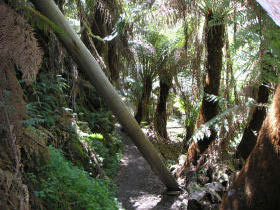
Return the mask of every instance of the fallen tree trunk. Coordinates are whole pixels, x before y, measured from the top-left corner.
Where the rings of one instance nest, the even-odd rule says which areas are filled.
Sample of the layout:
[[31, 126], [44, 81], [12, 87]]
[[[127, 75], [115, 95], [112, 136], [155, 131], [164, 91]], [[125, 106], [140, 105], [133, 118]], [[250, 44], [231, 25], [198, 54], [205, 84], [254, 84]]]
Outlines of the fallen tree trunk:
[[169, 172], [160, 155], [142, 131], [140, 127], [134, 118], [130, 113], [110, 82], [101, 69], [99, 65], [89, 51], [85, 46], [78, 36], [70, 26], [59, 9], [56, 5], [53, 0], [32, 0], [33, 3], [40, 12], [46, 16], [56, 24], [63, 30], [63, 33], [57, 33], [57, 34], [69, 52], [79, 65], [80, 69], [87, 75], [89, 80], [103, 99], [108, 106], [116, 116], [141, 153], [151, 166], [152, 170], [156, 173], [162, 182], [164, 183], [168, 190], [179, 190], [178, 184], [173, 176]]

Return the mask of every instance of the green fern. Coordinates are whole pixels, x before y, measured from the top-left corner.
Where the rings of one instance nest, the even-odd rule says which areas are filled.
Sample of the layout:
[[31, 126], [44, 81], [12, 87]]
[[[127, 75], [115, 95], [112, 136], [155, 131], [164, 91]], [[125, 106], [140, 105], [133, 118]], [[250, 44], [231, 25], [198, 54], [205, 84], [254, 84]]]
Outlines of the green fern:
[[[252, 99], [250, 97], [249, 101], [244, 104], [240, 105], [236, 105], [226, 110], [215, 117], [206, 123], [200, 126], [194, 133], [189, 142], [193, 141], [196, 142], [197, 142], [205, 137], [209, 137], [211, 134], [211, 129], [212, 129], [217, 132], [219, 132], [221, 127], [224, 126], [225, 128], [229, 127], [227, 125], [232, 122], [228, 122], [227, 117], [227, 116], [236, 115], [237, 115], [237, 113], [244, 110], [245, 109], [249, 109], [254, 106], [257, 106], [256, 102]], [[215, 101], [217, 98], [218, 97], [215, 97]]]
[[118, 205], [117, 198], [115, 198], [111, 188], [105, 180], [92, 178], [87, 172], [78, 168], [64, 158], [62, 152], [50, 146], [49, 148], [50, 156], [49, 164], [38, 169], [39, 176], [38, 177], [33, 174], [29, 174], [29, 178], [33, 183], [35, 187], [35, 194], [42, 202], [47, 209], [95, 209], [114, 210], [118, 209]]

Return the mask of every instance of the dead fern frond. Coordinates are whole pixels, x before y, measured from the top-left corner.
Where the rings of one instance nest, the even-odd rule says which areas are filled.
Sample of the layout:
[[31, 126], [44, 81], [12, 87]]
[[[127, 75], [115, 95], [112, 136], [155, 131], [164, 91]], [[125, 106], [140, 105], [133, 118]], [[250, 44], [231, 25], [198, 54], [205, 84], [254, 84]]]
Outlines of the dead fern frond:
[[7, 131], [9, 131], [8, 124], [6, 121], [7, 117], [4, 114], [4, 110], [7, 109], [8, 115], [9, 120], [11, 125], [12, 125], [16, 136], [20, 135], [21, 120], [23, 119], [25, 114], [24, 111], [25, 104], [23, 100], [23, 93], [20, 85], [16, 77], [14, 66], [12, 62], [9, 62], [9, 59], [6, 59], [6, 61], [0, 57], [0, 64], [1, 62], [0, 69], [0, 101], [2, 102], [2, 106], [0, 108], [0, 123], [4, 123], [3, 124]]
[[18, 14], [6, 5], [4, 3], [0, 3], [0, 39], [0, 53], [2, 57], [8, 58], [12, 60], [21, 71], [23, 74], [23, 78], [30, 82], [34, 80], [37, 74], [39, 68], [42, 62], [43, 52], [39, 47], [32, 28], [31, 26], [27, 24], [25, 20]]
[[112, 20], [115, 18], [114, 15], [114, 10], [119, 10], [117, 9], [121, 8], [119, 3], [118, 0], [88, 0], [86, 3], [87, 11], [91, 14], [96, 12], [96, 10], [103, 16], [104, 22], [105, 23], [109, 25], [112, 24]]
[[1, 185], [0, 194], [1, 201], [0, 203], [1, 209], [12, 209], [29, 210], [30, 208], [30, 204], [28, 188], [27, 186], [18, 181], [18, 179], [17, 175], [9, 171], [3, 170], [0, 167], [0, 187]]
[[170, 0], [169, 4], [175, 9], [180, 17], [180, 18], [184, 18], [187, 14], [199, 11], [196, 4], [198, 3], [194, 0]]
[[107, 2], [103, 0], [104, 1], [98, 0], [97, 3], [97, 8], [104, 16], [105, 23], [109, 23], [110, 24], [112, 20], [112, 16], [110, 12], [111, 10], [108, 6]]
[[[2, 162], [6, 163], [5, 168], [9, 170], [4, 173], [13, 173], [15, 177], [14, 183], [11, 182], [9, 186], [5, 186], [1, 181], [1, 168], [0, 171], [0, 183], [1, 189], [6, 187], [9, 189], [12, 184], [14, 185], [15, 192], [9, 192], [9, 196], [16, 196], [18, 204], [14, 209], [29, 209], [28, 204], [29, 197], [28, 192], [26, 186], [22, 184], [21, 167], [20, 149], [19, 144], [21, 137], [21, 121], [24, 116], [24, 104], [22, 90], [17, 80], [13, 64], [9, 58], [3, 59], [3, 57], [0, 57], [0, 79], [0, 99], [1, 103], [0, 116], [0, 124], [2, 128], [2, 134], [1, 138], [6, 139], [6, 143], [0, 145], [0, 152], [1, 154], [0, 159], [0, 163]], [[0, 197], [3, 197], [0, 189]], [[25, 197], [28, 200], [25, 203]], [[4, 207], [0, 204], [1, 207], [7, 209]], [[0, 203], [3, 201], [1, 199]]]
[[[2, 2], [0, 2], [0, 64], [0, 99], [1, 103], [0, 116], [1, 136], [7, 141], [1, 144], [0, 157], [0, 164], [3, 162], [10, 165], [6, 166], [7, 171], [0, 170], [0, 198], [1, 196], [0, 206], [5, 209], [30, 209], [29, 202], [29, 194], [27, 186], [23, 184], [21, 172], [21, 151], [22, 129], [22, 120], [25, 114], [22, 89], [16, 77], [15, 66], [19, 68], [23, 74], [23, 78], [30, 82], [35, 79], [37, 73], [42, 61], [42, 52], [38, 46], [37, 42], [32, 29], [21, 16]], [[3, 206], [3, 198], [7, 206]], [[3, 193], [3, 188], [7, 191]], [[7, 196], [7, 203], [5, 200]], [[6, 185], [5, 183], [10, 183]]]

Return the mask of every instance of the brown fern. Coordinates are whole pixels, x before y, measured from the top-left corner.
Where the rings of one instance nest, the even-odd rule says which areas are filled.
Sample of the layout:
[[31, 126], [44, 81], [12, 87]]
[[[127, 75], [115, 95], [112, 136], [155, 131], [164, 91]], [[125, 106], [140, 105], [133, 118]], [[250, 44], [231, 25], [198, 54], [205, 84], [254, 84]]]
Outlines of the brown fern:
[[26, 23], [26, 22], [22, 17], [7, 6], [3, 3], [0, 2], [0, 38], [0, 56], [2, 57], [11, 59], [14, 64], [20, 69], [23, 74], [23, 78], [29, 82], [34, 80], [37, 74], [39, 68], [42, 62], [42, 57], [43, 53], [38, 46], [32, 27]]
[[[16, 182], [13, 190], [7, 194], [15, 200], [16, 209], [29, 209], [28, 204], [28, 199], [25, 202], [25, 195], [28, 197], [28, 192], [22, 182], [21, 171], [20, 148], [19, 147], [22, 135], [21, 122], [24, 116], [24, 106], [23, 95], [21, 87], [16, 77], [14, 66], [10, 59], [6, 58], [6, 61], [0, 56], [0, 79], [0, 100], [1, 104], [0, 115], [0, 124], [2, 133], [1, 138], [5, 140], [0, 142], [0, 168], [6, 173], [12, 173], [15, 178], [16, 176]], [[1, 198], [0, 199], [0, 209], [10, 209], [8, 204], [3, 206], [1, 204], [6, 201]], [[0, 188], [4, 188], [5, 190], [9, 190], [9, 186], [5, 186], [2, 182], [0, 177]], [[2, 197], [1, 192], [0, 193], [0, 197]]]
[[29, 194], [27, 186], [23, 184], [21, 172], [22, 168], [21, 155], [20, 153], [23, 142], [22, 127], [21, 123], [24, 118], [25, 113], [24, 109], [25, 105], [23, 97], [22, 89], [16, 77], [15, 66], [22, 72], [23, 78], [30, 82], [35, 79], [37, 73], [42, 61], [42, 52], [38, 46], [37, 42], [32, 29], [21, 16], [14, 11], [1, 1], [0, 4], [0, 86], [0, 167], [0, 209], [30, 209], [29, 202]]

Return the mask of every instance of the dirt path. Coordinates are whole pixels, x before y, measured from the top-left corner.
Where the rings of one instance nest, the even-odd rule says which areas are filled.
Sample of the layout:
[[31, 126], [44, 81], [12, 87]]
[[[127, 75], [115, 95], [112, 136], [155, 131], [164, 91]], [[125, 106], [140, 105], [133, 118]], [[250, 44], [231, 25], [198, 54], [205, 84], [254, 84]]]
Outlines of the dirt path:
[[164, 195], [165, 187], [153, 173], [149, 165], [145, 159], [141, 155], [137, 148], [132, 142], [127, 135], [122, 132], [119, 133], [122, 137], [124, 145], [123, 157], [121, 161], [121, 166], [122, 166], [116, 181], [119, 187], [119, 191], [118, 198], [121, 203], [120, 209], [131, 210], [147, 210], [151, 209], [156, 210], [161, 210], [178, 209], [176, 200], [178, 197]]

